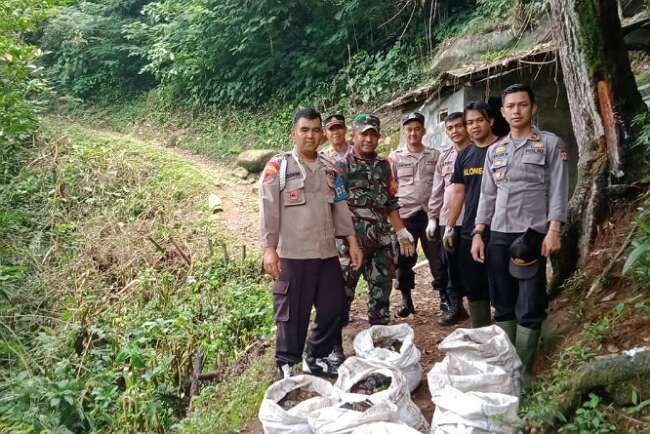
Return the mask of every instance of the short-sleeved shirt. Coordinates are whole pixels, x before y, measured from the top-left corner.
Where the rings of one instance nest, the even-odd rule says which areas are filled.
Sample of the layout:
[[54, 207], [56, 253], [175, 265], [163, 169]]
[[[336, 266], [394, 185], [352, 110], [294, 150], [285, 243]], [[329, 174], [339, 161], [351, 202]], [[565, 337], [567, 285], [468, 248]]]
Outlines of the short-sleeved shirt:
[[[260, 179], [260, 225], [263, 248], [274, 247], [281, 258], [292, 259], [327, 259], [338, 255], [335, 238], [349, 236], [355, 233], [351, 214], [344, 194], [339, 194], [339, 181], [342, 184], [338, 170], [322, 157], [312, 162], [293, 157], [289, 151], [274, 156], [266, 165]], [[285, 186], [281, 187], [282, 167], [286, 163]]]
[[400, 207], [399, 214], [402, 219], [409, 218], [418, 212], [427, 210], [433, 182], [435, 168], [439, 155], [439, 151], [424, 148], [421, 152], [412, 152], [407, 148], [393, 151], [387, 159], [391, 166], [392, 173], [397, 182], [397, 195]]
[[451, 178], [451, 183], [464, 185], [464, 213], [461, 231], [461, 237], [466, 238], [471, 238], [471, 234], [474, 228], [477, 209], [481, 191], [481, 184], [485, 158], [489, 146], [480, 147], [471, 142], [466, 148], [459, 153], [455, 161], [454, 172]]

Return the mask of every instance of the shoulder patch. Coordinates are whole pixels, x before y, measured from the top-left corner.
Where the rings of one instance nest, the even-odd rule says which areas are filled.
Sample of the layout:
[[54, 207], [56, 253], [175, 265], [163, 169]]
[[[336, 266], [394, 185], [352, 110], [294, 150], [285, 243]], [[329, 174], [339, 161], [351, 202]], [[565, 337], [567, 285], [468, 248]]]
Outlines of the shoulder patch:
[[274, 157], [267, 163], [264, 170], [263, 179], [263, 183], [268, 184], [273, 182], [277, 177], [279, 173], [281, 164], [280, 160], [279, 160]]

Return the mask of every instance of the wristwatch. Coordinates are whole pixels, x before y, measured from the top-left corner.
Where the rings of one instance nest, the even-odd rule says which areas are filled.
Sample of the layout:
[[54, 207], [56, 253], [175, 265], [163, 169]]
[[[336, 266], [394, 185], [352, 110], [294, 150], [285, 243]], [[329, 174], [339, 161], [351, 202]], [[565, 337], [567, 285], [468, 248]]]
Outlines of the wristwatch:
[[482, 238], [484, 231], [484, 229], [476, 229], [476, 228], [471, 232], [471, 236], [474, 237], [476, 235], [480, 235]]

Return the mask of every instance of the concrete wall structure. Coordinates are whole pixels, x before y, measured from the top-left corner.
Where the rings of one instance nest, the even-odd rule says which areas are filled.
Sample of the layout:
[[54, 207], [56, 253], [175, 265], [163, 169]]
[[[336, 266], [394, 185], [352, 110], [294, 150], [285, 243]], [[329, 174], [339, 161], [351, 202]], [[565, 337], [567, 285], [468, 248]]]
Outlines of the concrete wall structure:
[[[470, 76], [465, 83], [460, 83], [455, 87], [443, 88], [439, 94], [419, 109], [425, 116], [427, 133], [424, 140], [426, 146], [440, 150], [444, 149], [451, 145], [446, 136], [444, 129], [444, 116], [455, 111], [462, 111], [465, 104], [472, 100], [481, 100], [499, 104], [501, 91], [511, 84], [518, 83], [525, 83], [531, 85], [535, 93], [539, 110], [534, 120], [535, 125], [540, 129], [552, 132], [561, 137], [567, 145], [571, 164], [570, 173], [570, 184], [572, 190], [576, 180], [577, 150], [566, 93], [562, 80], [559, 65], [552, 63], [542, 67], [525, 67], [495, 78], [488, 79], [472, 84]], [[403, 137], [399, 146], [404, 146]]]

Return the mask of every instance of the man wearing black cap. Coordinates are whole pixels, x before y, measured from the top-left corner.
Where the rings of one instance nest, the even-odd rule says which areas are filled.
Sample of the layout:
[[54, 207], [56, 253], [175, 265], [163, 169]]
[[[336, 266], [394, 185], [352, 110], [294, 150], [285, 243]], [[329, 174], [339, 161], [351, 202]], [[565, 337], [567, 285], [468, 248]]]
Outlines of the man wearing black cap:
[[[394, 175], [397, 181], [397, 194], [400, 206], [399, 213], [408, 231], [413, 235], [417, 247], [418, 239], [428, 261], [433, 280], [432, 285], [433, 289], [439, 291], [442, 309], [447, 307], [441, 302], [446, 299], [442, 273], [443, 269], [439, 252], [440, 239], [430, 239], [425, 235], [428, 222], [428, 204], [433, 182], [435, 168], [439, 155], [438, 151], [426, 149], [422, 141], [425, 134], [425, 118], [421, 113], [413, 112], [405, 115], [402, 119], [402, 134], [406, 141], [406, 148], [392, 151], [388, 158]], [[398, 258], [396, 275], [397, 279], [397, 288], [402, 292], [402, 305], [397, 314], [401, 317], [405, 317], [415, 312], [411, 294], [415, 284], [415, 275], [413, 268], [417, 261], [417, 254], [408, 255], [401, 251]]]
[[[489, 148], [485, 161], [483, 180], [471, 253], [478, 262], [487, 262], [491, 285], [491, 297], [495, 310], [495, 320], [506, 332], [514, 344], [523, 363], [526, 373], [530, 371], [547, 305], [546, 284], [546, 258], [560, 249], [560, 224], [566, 221], [568, 198], [568, 172], [566, 147], [560, 138], [551, 133], [537, 130], [532, 124], [532, 118], [537, 110], [533, 91], [528, 85], [515, 84], [503, 91], [501, 112], [510, 126], [510, 133]], [[482, 233], [490, 225], [490, 236], [486, 251]]]
[[334, 162], [343, 160], [352, 149], [352, 143], [346, 140], [347, 128], [344, 115], [338, 114], [334, 114], [327, 117], [323, 122], [324, 126], [325, 134], [330, 145], [330, 147], [320, 152], [323, 153], [322, 154]]

